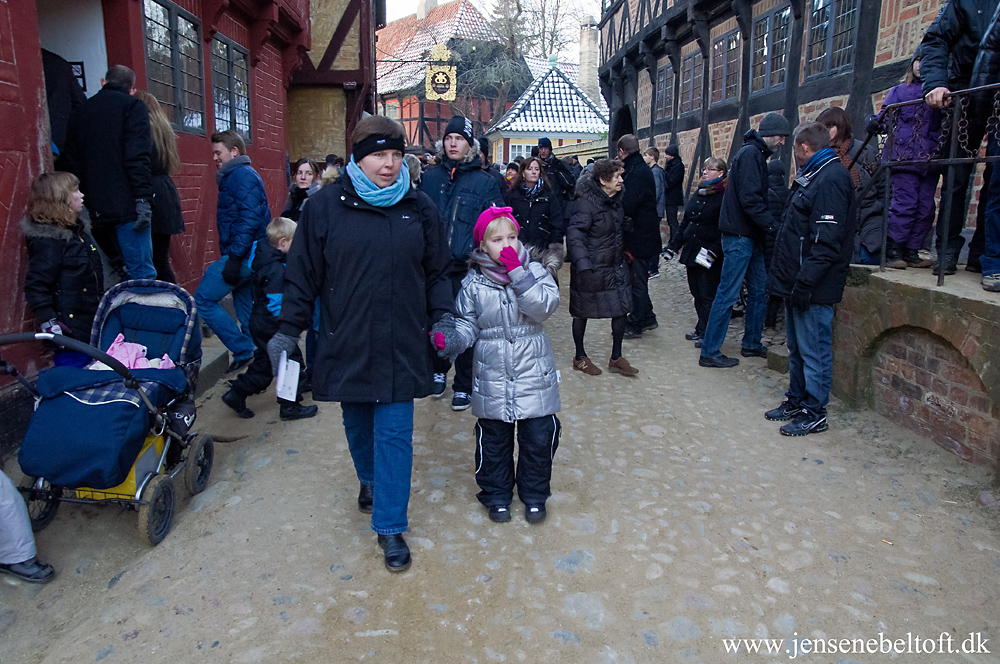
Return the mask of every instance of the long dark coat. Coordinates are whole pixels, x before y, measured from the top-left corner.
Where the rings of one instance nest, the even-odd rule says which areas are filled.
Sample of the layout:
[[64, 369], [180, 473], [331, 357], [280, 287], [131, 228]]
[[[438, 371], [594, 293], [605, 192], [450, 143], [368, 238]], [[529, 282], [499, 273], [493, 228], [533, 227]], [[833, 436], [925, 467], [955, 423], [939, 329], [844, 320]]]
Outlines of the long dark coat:
[[629, 269], [626, 263], [623, 234], [624, 216], [620, 193], [610, 198], [588, 173], [578, 180], [574, 209], [567, 231], [567, 246], [571, 263], [569, 312], [575, 318], [610, 318], [625, 315], [631, 311], [632, 297]]

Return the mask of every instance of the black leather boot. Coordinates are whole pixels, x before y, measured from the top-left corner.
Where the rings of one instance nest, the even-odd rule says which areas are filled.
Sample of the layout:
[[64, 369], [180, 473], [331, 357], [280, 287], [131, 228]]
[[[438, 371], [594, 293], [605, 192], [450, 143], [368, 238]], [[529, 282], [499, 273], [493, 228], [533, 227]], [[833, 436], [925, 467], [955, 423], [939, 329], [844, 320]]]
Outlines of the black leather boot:
[[359, 511], [363, 513], [370, 514], [372, 513], [373, 505], [373, 486], [361, 484], [357, 501]]
[[314, 405], [306, 406], [293, 402], [282, 401], [279, 410], [279, 416], [282, 421], [289, 421], [314, 417], [318, 412], [318, 406]]
[[235, 411], [240, 418], [248, 419], [254, 417], [254, 412], [246, 406], [246, 395], [239, 392], [233, 387], [221, 397], [222, 402]]
[[410, 566], [412, 562], [409, 549], [404, 539], [402, 534], [384, 535], [378, 534], [378, 543], [384, 553], [384, 562], [385, 566], [390, 572], [399, 573], [406, 571]]

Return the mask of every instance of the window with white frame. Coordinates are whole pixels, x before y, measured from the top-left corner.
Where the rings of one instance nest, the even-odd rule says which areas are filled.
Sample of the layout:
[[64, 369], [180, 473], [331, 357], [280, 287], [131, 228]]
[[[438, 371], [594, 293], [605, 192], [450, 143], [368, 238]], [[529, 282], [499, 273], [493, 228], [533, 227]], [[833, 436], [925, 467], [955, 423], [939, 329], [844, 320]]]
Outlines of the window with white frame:
[[205, 131], [203, 77], [200, 26], [198, 19], [168, 0], [143, 0], [144, 37], [148, 91], [157, 98], [173, 127], [181, 131], [200, 133]]
[[249, 60], [247, 51], [229, 40], [217, 35], [212, 41], [213, 94], [216, 132], [232, 129], [240, 133], [249, 144], [251, 140]]
[[509, 161], [513, 161], [518, 157], [526, 158], [530, 156], [532, 148], [537, 144], [509, 144]]
[[785, 83], [791, 16], [790, 6], [771, 11], [759, 17], [754, 21], [752, 36], [752, 58], [751, 93], [767, 92], [783, 88]]
[[715, 103], [735, 100], [738, 96], [739, 90], [739, 65], [740, 35], [737, 29], [721, 37], [713, 42], [712, 53], [712, 85], [711, 102]]

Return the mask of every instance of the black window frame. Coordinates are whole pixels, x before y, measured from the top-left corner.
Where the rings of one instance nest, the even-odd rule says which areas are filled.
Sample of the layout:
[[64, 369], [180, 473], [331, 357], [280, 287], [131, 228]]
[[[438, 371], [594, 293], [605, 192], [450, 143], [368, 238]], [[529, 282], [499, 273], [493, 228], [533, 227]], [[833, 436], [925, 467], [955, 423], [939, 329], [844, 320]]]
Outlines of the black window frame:
[[[250, 93], [252, 89], [250, 55], [248, 49], [229, 38], [217, 33], [212, 40], [212, 69], [213, 110], [216, 131], [222, 131], [230, 129], [237, 131], [248, 145], [253, 143], [252, 118], [252, 101]], [[236, 53], [241, 54], [246, 65], [246, 130], [240, 128], [237, 123], [237, 100], [239, 96], [235, 88], [236, 74]], [[217, 89], [224, 90], [228, 93], [229, 112], [230, 120], [227, 127], [220, 126], [215, 93]], [[216, 60], [215, 45], [216, 41], [227, 47], [227, 71], [223, 73], [216, 68]], [[226, 77], [228, 85], [224, 87], [216, 85], [220, 74]]]
[[818, 77], [843, 73], [853, 69], [853, 54], [859, 9], [859, 0], [813, 0], [809, 9], [809, 27], [807, 31], [807, 43], [805, 65], [805, 79], [809, 80]]
[[663, 66], [658, 68], [656, 75], [656, 97], [654, 105], [655, 113], [654, 120], [670, 120], [673, 116], [672, 101], [673, 103], [673, 77], [672, 64], [669, 62]]
[[[712, 42], [711, 57], [711, 72], [710, 101], [711, 105], [731, 103], [737, 101], [739, 96], [739, 81], [741, 38], [738, 27], [722, 35]], [[721, 70], [721, 86], [717, 87], [717, 70]]]
[[[141, 7], [143, 22], [143, 45], [147, 76], [147, 88], [158, 100], [169, 118], [173, 115], [170, 124], [176, 131], [204, 136], [207, 131], [205, 100], [204, 54], [202, 24], [198, 17], [169, 0], [142, 0]], [[165, 27], [169, 35], [171, 79], [170, 83], [150, 77], [151, 70], [162, 63], [150, 57], [150, 43], [163, 44], [152, 37], [150, 23], [163, 24], [147, 16], [147, 3], [152, 3], [166, 10], [168, 23]], [[196, 66], [198, 86], [197, 92], [185, 87], [185, 77], [194, 76], [182, 67], [182, 57], [191, 57], [183, 54], [180, 47], [181, 36], [177, 20], [181, 18], [194, 28], [196, 38], [187, 40], [194, 43], [197, 50]], [[185, 123], [189, 111], [200, 115], [200, 127]], [[200, 103], [200, 108], [187, 105], [191, 95], [196, 95]], [[168, 101], [162, 93], [163, 88], [170, 88], [172, 99]]]
[[[750, 89], [751, 95], [764, 94], [785, 88], [787, 75], [791, 23], [792, 21], [790, 4], [774, 9], [756, 18], [751, 31], [751, 78]], [[778, 40], [779, 33], [775, 26], [780, 24], [778, 19], [783, 16], [784, 36]], [[759, 44], [760, 35], [757, 29], [763, 25], [763, 44]], [[775, 68], [775, 60], [781, 59], [780, 67]], [[763, 82], [762, 87], [756, 87], [761, 78]], [[775, 82], [775, 75], [780, 75], [780, 80]]]
[[682, 58], [680, 94], [678, 116], [682, 116], [697, 113], [702, 110], [702, 93], [704, 70], [704, 59], [699, 49]]

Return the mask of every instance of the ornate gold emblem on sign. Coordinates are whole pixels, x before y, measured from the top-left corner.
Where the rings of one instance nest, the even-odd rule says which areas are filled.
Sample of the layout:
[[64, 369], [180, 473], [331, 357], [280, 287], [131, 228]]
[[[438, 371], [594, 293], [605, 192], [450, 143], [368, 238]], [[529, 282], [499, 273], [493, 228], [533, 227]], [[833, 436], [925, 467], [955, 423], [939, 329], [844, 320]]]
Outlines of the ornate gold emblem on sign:
[[430, 50], [430, 58], [437, 63], [428, 63], [426, 70], [425, 83], [425, 96], [427, 100], [432, 101], [442, 100], [447, 101], [454, 101], [456, 97], [456, 66], [442, 63], [450, 61], [451, 53], [445, 45], [439, 43]]

